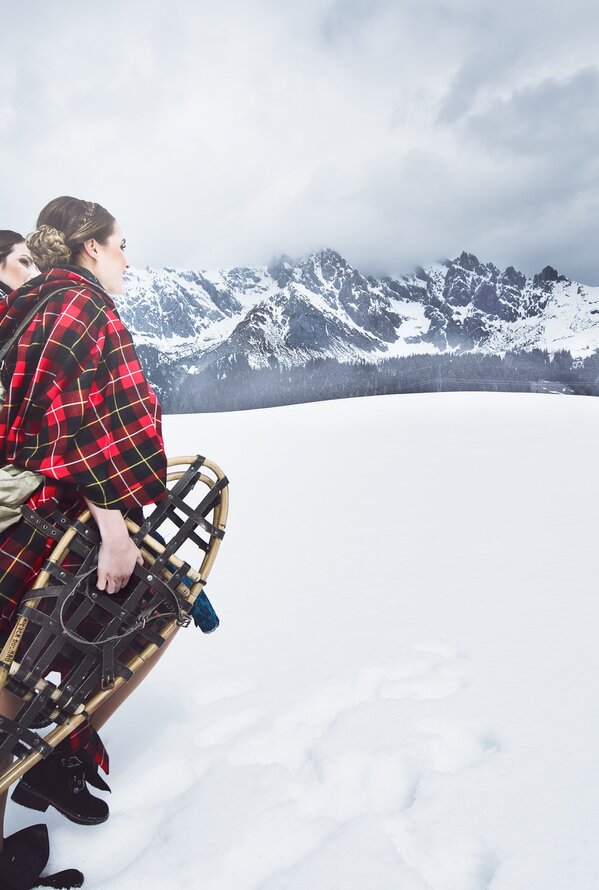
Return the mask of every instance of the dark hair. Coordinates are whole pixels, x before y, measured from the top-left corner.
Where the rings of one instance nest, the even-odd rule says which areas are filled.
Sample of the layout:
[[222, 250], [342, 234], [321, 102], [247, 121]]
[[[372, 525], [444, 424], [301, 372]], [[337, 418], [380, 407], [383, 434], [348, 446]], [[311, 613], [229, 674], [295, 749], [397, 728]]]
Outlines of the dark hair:
[[38, 268], [43, 271], [62, 263], [75, 262], [86, 240], [93, 238], [100, 244], [104, 244], [113, 231], [115, 219], [102, 205], [68, 196], [62, 196], [51, 201], [43, 208], [38, 217], [36, 230], [27, 237], [27, 245]]
[[14, 247], [17, 245], [25, 242], [25, 238], [18, 233], [11, 230], [0, 230], [0, 264], [3, 264]]

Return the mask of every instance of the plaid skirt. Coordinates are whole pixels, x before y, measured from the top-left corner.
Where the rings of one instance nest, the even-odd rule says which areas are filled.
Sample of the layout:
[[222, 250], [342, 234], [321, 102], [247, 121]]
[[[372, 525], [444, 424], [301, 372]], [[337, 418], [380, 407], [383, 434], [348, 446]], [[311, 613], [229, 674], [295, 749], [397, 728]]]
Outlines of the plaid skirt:
[[[56, 542], [31, 528], [22, 520], [0, 534], [0, 644], [4, 644], [16, 622], [18, 605], [24, 593], [31, 589], [44, 562], [50, 554]], [[77, 496], [76, 491], [72, 486], [50, 486], [57, 490], [48, 497], [48, 485], [44, 497], [39, 490], [27, 503], [51, 521], [55, 511], [59, 511], [70, 518], [75, 518], [87, 508], [85, 502]], [[85, 720], [61, 745], [73, 754], [86, 756], [106, 773], [110, 770], [108, 754], [99, 736], [89, 722]], [[81, 561], [77, 554], [70, 552], [62, 564], [68, 569], [75, 569]], [[60, 671], [61, 664], [57, 664], [56, 669]]]

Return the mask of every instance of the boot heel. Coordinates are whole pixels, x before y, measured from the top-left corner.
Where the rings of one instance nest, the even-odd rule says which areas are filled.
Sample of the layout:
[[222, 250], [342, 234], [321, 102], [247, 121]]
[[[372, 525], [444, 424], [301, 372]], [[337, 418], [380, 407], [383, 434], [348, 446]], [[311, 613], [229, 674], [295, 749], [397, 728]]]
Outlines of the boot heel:
[[29, 790], [20, 783], [15, 789], [11, 797], [14, 802], [23, 806], [37, 811], [44, 812], [48, 809], [49, 803], [33, 792]]

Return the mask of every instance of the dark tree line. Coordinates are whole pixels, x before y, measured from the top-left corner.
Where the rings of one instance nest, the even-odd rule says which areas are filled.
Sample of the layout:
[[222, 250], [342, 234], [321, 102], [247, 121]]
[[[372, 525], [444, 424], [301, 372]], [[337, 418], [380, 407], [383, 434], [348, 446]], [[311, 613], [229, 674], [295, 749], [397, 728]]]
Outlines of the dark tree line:
[[568, 350], [562, 350], [551, 354], [541, 349], [507, 353], [503, 356], [473, 353], [461, 354], [421, 355], [386, 359], [376, 363], [365, 361], [345, 364], [329, 358], [315, 359], [300, 367], [286, 368], [277, 364], [269, 368], [253, 369], [244, 358], [216, 366], [210, 366], [197, 373], [183, 371], [165, 363], [155, 349], [153, 354], [142, 348], [140, 354], [167, 413], [190, 413], [248, 409], [322, 400], [397, 393], [456, 391], [558, 392], [599, 396], [599, 350], [585, 359], [573, 359]]

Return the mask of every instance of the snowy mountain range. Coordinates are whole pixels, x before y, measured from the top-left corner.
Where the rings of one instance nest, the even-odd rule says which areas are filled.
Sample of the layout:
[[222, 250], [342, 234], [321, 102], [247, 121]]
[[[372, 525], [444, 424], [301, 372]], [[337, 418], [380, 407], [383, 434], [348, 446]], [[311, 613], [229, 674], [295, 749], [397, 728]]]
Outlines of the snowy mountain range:
[[295, 261], [285, 255], [262, 267], [209, 271], [162, 269], [133, 270], [118, 309], [133, 335], [149, 374], [161, 389], [160, 381], [173, 380], [173, 375], [198, 375], [209, 369], [212, 379], [223, 379], [238, 369], [297, 368], [314, 359], [332, 359], [342, 363], [376, 362], [382, 359], [422, 354], [494, 354], [541, 348], [550, 353], [565, 349], [580, 359], [599, 349], [599, 288], [575, 283], [548, 266], [530, 279], [509, 265], [504, 271], [467, 253], [397, 278], [364, 276], [333, 249], [325, 249]]

